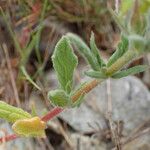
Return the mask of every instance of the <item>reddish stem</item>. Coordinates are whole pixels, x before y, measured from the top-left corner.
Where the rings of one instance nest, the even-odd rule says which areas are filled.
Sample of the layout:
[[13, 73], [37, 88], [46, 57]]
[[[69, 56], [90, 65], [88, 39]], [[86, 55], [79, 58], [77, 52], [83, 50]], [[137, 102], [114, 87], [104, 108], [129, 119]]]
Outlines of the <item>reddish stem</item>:
[[50, 120], [54, 117], [56, 116], [64, 110], [65, 109], [59, 108], [61, 107], [57, 107], [55, 108], [54, 108], [44, 116], [40, 119], [45, 122], [46, 122]]
[[13, 135], [10, 135], [0, 138], [0, 142], [7, 142], [15, 139], [19, 137], [15, 134], [11, 134]]

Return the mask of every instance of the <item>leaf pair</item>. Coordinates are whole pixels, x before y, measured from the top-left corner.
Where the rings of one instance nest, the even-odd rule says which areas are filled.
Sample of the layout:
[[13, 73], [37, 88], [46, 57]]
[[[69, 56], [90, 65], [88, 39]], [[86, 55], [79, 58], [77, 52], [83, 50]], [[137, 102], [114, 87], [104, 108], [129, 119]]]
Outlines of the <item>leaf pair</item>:
[[[104, 79], [105, 79], [111, 76], [112, 75], [108, 75], [107, 72], [107, 68], [111, 67], [112, 63], [113, 64], [121, 57], [127, 52], [129, 44], [128, 39], [125, 35], [122, 35], [121, 40], [121, 41], [118, 45], [117, 49], [114, 53], [110, 58], [107, 63], [107, 65], [104, 64], [102, 60], [102, 58], [100, 62], [101, 62], [101, 66], [100, 70], [96, 71], [98, 70], [94, 71], [96, 70], [89, 70], [85, 72], [86, 75], [93, 78]], [[91, 49], [93, 50], [97, 49], [94, 47], [96, 47], [94, 41], [92, 45], [90, 41], [90, 46], [91, 44], [93, 48]], [[95, 52], [94, 50], [94, 54], [96, 54], [95, 56], [97, 55], [97, 51]], [[91, 38], [92, 37], [91, 39], [93, 39], [92, 34]]]
[[[120, 43], [118, 45], [117, 49], [114, 53], [110, 58], [107, 63], [106, 67], [100, 68], [102, 69], [98, 71], [90, 70], [85, 72], [86, 75], [93, 78], [104, 79], [109, 78], [107, 77], [117, 78], [121, 78], [126, 76], [135, 74], [145, 71], [149, 67], [145, 65], [141, 65], [130, 68], [126, 70], [120, 71], [119, 71], [114, 74], [107, 75], [107, 68], [111, 67], [119, 58], [120, 60], [123, 55], [124, 57], [124, 55], [128, 50], [130, 45], [131, 48], [132, 47], [134, 46], [130, 43], [134, 40], [134, 44], [137, 46], [133, 48], [135, 48], [138, 47], [139, 43], [138, 45], [139, 38], [136, 37], [131, 39], [124, 35], [122, 35]], [[136, 40], [137, 42], [136, 44], [135, 42]], [[129, 37], [131, 37], [130, 35]]]

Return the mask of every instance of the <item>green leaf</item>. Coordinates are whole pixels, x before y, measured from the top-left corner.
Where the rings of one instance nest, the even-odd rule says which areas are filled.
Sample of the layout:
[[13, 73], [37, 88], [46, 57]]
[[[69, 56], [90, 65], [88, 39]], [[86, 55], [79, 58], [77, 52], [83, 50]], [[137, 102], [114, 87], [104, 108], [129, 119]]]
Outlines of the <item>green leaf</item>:
[[0, 118], [1, 118], [13, 123], [18, 120], [21, 119], [31, 118], [31, 115], [27, 112], [19, 108], [17, 108], [6, 103], [2, 101], [0, 101]]
[[95, 40], [94, 34], [92, 31], [91, 35], [90, 42], [91, 53], [92, 52], [96, 59], [98, 64], [99, 64], [100, 67], [105, 66], [105, 64], [101, 57], [100, 56], [99, 50], [96, 45]]
[[130, 68], [126, 70], [124, 70], [114, 74], [112, 77], [113, 78], [118, 78], [127, 77], [125, 76], [136, 74], [144, 71], [148, 69], [149, 67], [146, 65], [141, 65], [137, 66]]
[[90, 49], [80, 37], [74, 34], [70, 33], [69, 32], [66, 36], [68, 37], [72, 44], [74, 44], [75, 47], [76, 45], [77, 50], [83, 55], [88, 63], [89, 63], [93, 70], [99, 70], [100, 68], [96, 58], [95, 57], [92, 53]]
[[65, 91], [58, 89], [57, 90], [53, 90], [48, 93], [48, 97], [50, 101], [51, 101], [54, 106], [65, 107], [70, 105], [71, 103], [71, 101], [70, 96], [65, 93]]
[[74, 53], [69, 41], [67, 37], [65, 36], [63, 36], [56, 45], [52, 58], [54, 68], [56, 72], [57, 76], [58, 79], [62, 89], [66, 91], [68, 93], [70, 93], [72, 89], [73, 79], [73, 75], [75, 67], [76, 68], [78, 61], [78, 60], [75, 54]]
[[107, 66], [108, 67], [109, 67], [118, 59], [122, 56], [124, 55], [122, 54], [126, 54], [125, 53], [128, 49], [129, 42], [127, 37], [123, 35], [122, 34], [121, 42], [119, 43], [117, 48], [113, 55], [112, 55], [108, 61]]
[[89, 77], [101, 79], [106, 79], [107, 77], [102, 71], [98, 71], [88, 70], [90, 71], [85, 71], [85, 75], [89, 76]]
[[38, 117], [35, 117], [31, 118], [18, 120], [14, 123], [12, 127], [15, 133], [21, 136], [30, 137], [45, 137], [45, 135], [46, 123], [43, 121]]

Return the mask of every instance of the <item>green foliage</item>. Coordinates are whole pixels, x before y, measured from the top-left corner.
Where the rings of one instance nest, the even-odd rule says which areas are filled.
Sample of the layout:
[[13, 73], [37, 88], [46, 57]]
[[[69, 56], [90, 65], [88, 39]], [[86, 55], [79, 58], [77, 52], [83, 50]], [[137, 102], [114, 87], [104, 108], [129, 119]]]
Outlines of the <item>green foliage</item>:
[[76, 107], [80, 106], [81, 102], [82, 103], [84, 96], [84, 94], [80, 96], [78, 100], [75, 100], [77, 101], [73, 103], [71, 97], [72, 93], [71, 95], [66, 94], [66, 92], [60, 89], [55, 89], [57, 90], [53, 90], [48, 92], [48, 97], [51, 102], [54, 106], [63, 107], [63, 108], [68, 107]]
[[62, 89], [68, 93], [70, 93], [72, 89], [73, 79], [73, 73], [76, 66], [77, 66], [78, 60], [76, 56], [73, 52], [72, 48], [68, 39], [66, 36], [63, 36], [56, 45], [52, 58], [53, 64], [55, 70], [60, 84]]
[[[116, 71], [118, 71], [122, 69], [122, 67], [135, 57], [136, 57], [142, 52], [146, 49], [146, 44], [148, 45], [143, 37], [138, 35], [131, 35], [127, 36], [126, 34], [122, 34], [121, 39], [121, 40], [118, 45], [116, 50], [112, 56], [109, 59], [106, 65], [103, 60], [100, 56], [100, 54], [95, 42], [94, 34], [93, 33], [91, 34], [90, 43], [90, 48], [77, 36], [73, 34], [70, 33], [66, 35], [68, 36], [71, 41], [72, 42], [76, 44], [77, 49], [81, 49], [80, 51], [88, 61], [87, 61], [91, 66], [92, 70], [85, 71], [85, 75], [86, 75], [93, 78], [100, 79], [106, 79], [110, 77], [114, 77], [113, 74], [117, 72], [117, 75], [121, 72], [121, 76], [124, 76], [132, 74], [136, 74], [136, 73], [144, 71], [143, 67], [132, 68], [128, 70], [120, 72], [119, 73]], [[96, 67], [95, 69], [92, 65], [92, 62]]]
[[128, 49], [129, 42], [127, 37], [124, 35], [122, 35], [120, 43], [119, 43], [117, 48], [113, 55], [109, 58], [107, 65], [107, 67], [109, 67], [118, 59], [122, 56], [123, 56], [123, 55]]
[[100, 52], [96, 45], [95, 40], [94, 34], [92, 31], [90, 41], [90, 45], [91, 51], [95, 58], [97, 62], [98, 65], [99, 63], [100, 68], [103, 66], [105, 66], [105, 64], [103, 60], [100, 56]]
[[65, 93], [66, 92], [60, 89], [56, 89], [58, 90], [53, 90], [48, 93], [48, 97], [50, 101], [51, 101], [54, 106], [65, 107], [70, 105], [71, 103], [71, 101], [70, 96]]
[[23, 110], [19, 108], [14, 107], [2, 101], [0, 101], [0, 118], [1, 118], [13, 123], [17, 121], [17, 120], [31, 118], [31, 115]]
[[98, 70], [100, 69], [99, 64], [97, 61], [97, 57], [96, 59], [95, 57], [88, 46], [83, 42], [81, 38], [74, 34], [70, 33], [69, 32], [66, 36], [68, 37], [72, 44], [74, 44], [74, 47], [75, 45], [77, 49], [84, 57], [93, 69], [94, 70]]
[[119, 78], [126, 77], [126, 76], [136, 74], [144, 71], [148, 69], [149, 67], [145, 65], [140, 65], [138, 66], [137, 66], [130, 68], [126, 70], [120, 71], [116, 73], [113, 75], [112, 74], [112, 78], [117, 78], [115, 79]]
[[89, 76], [90, 77], [100, 79], [104, 79], [108, 78], [104, 73], [103, 71], [99, 71], [89, 70], [87, 71], [85, 71], [85, 75]]

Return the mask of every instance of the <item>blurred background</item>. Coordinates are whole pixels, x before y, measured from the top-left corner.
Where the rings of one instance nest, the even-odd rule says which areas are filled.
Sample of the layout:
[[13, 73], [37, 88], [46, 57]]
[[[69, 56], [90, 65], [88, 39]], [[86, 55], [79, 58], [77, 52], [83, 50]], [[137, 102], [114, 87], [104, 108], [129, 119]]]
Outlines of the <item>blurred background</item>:
[[[88, 44], [92, 30], [94, 32], [97, 46], [100, 50], [102, 56], [106, 61], [113, 54], [120, 39], [120, 30], [113, 18], [108, 9], [108, 4], [117, 12], [121, 9], [123, 15], [136, 16], [137, 0], [88, 0], [0, 0], [0, 7], [1, 11], [0, 16], [0, 99], [12, 105], [20, 107], [29, 112], [34, 109], [38, 116], [43, 116], [49, 110], [53, 108], [47, 98], [47, 92], [58, 87], [57, 79], [52, 66], [51, 58], [55, 45], [61, 36], [69, 32], [76, 33]], [[130, 76], [122, 79], [116, 80], [111, 79], [103, 83], [86, 96], [86, 101], [78, 108], [67, 110], [52, 120], [48, 122], [47, 126], [45, 139], [35, 138], [26, 139], [22, 138], [6, 143], [0, 144], [0, 150], [73, 150], [113, 150], [117, 149], [132, 150], [150, 150], [150, 73], [150, 69], [135, 76]], [[75, 51], [79, 59], [79, 63], [78, 68], [75, 73], [75, 84], [79, 83], [89, 79], [82, 74], [87, 68], [86, 63], [80, 55]], [[0, 120], [0, 136], [4, 136], [12, 133], [11, 126], [3, 120]], [[137, 59], [127, 67], [143, 64], [150, 65], [150, 54]], [[144, 16], [149, 16], [150, 0], [144, 0], [142, 4], [139, 2], [140, 9]], [[22, 72], [21, 67], [22, 65], [30, 77], [42, 90], [37, 90], [27, 79]], [[111, 126], [108, 117], [108, 108], [107, 103], [110, 98], [112, 102], [112, 107]], [[134, 17], [143, 22], [140, 17]], [[123, 143], [121, 148], [119, 148], [119, 143]], [[132, 20], [136, 22], [136, 19]]]

